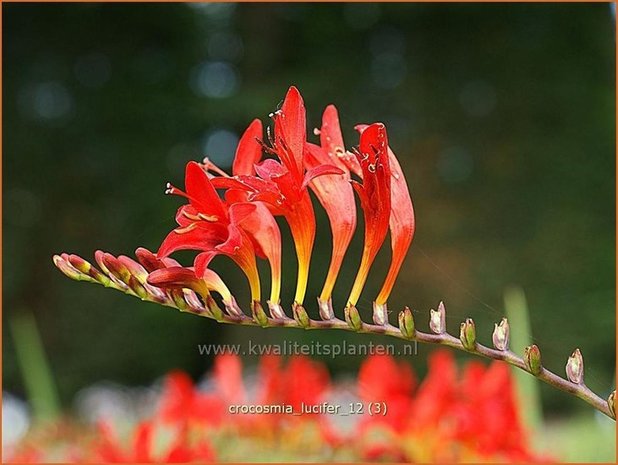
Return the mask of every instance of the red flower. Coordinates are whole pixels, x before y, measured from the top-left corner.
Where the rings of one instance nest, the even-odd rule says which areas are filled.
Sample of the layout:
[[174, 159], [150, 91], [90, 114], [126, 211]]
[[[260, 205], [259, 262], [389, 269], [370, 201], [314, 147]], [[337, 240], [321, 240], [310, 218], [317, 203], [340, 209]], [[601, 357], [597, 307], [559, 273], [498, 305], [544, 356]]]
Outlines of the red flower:
[[328, 216], [333, 238], [333, 244], [331, 260], [326, 280], [319, 301], [321, 307], [325, 305], [330, 306], [330, 301], [333, 289], [346, 252], [354, 233], [356, 226], [356, 207], [353, 188], [350, 183], [350, 173], [347, 165], [342, 159], [346, 154], [340, 129], [336, 107], [330, 105], [325, 109], [322, 119], [322, 126], [319, 132], [320, 136], [320, 146], [309, 143], [305, 145], [305, 164], [308, 170], [331, 164], [339, 168], [342, 173], [321, 176], [313, 179], [309, 185], [314, 192]]
[[362, 183], [353, 182], [354, 187], [360, 198], [365, 220], [365, 241], [360, 266], [348, 300], [348, 305], [356, 305], [368, 276], [369, 270], [388, 232], [388, 226], [391, 209], [391, 175], [388, 152], [388, 141], [385, 126], [380, 123], [374, 123], [361, 132], [359, 150], [355, 153], [362, 170]]
[[[257, 176], [245, 174], [236, 175], [232, 178], [221, 177], [212, 180], [217, 187], [242, 190], [248, 193], [248, 201], [261, 201], [268, 204], [274, 214], [284, 216], [290, 228], [295, 245], [299, 267], [295, 297], [295, 303], [302, 304], [305, 296], [310, 262], [315, 235], [315, 216], [306, 186], [316, 177], [327, 174], [341, 174], [341, 170], [331, 165], [320, 165], [308, 171], [304, 169], [303, 160], [306, 136], [305, 107], [299, 92], [295, 87], [291, 87], [280, 110], [273, 114], [274, 124], [274, 137], [268, 150], [279, 159], [267, 159], [253, 166]], [[239, 165], [246, 171], [249, 164], [245, 159], [239, 161]], [[246, 158], [255, 160], [255, 152], [251, 152]]]
[[218, 254], [225, 254], [234, 260], [247, 276], [251, 288], [252, 300], [259, 301], [261, 296], [259, 276], [257, 271], [254, 242], [258, 242], [259, 230], [246, 231], [241, 224], [257, 207], [248, 203], [236, 203], [229, 206], [221, 200], [203, 168], [198, 163], [190, 162], [187, 166], [185, 179], [186, 193], [174, 187], [169, 187], [168, 193], [181, 195], [189, 199], [189, 204], [180, 207], [176, 216], [176, 220], [180, 227], [172, 231], [164, 240], [156, 254], [160, 257], [166, 257], [177, 250], [198, 250], [202, 252], [195, 258], [195, 273], [198, 278], [203, 278], [211, 260]]

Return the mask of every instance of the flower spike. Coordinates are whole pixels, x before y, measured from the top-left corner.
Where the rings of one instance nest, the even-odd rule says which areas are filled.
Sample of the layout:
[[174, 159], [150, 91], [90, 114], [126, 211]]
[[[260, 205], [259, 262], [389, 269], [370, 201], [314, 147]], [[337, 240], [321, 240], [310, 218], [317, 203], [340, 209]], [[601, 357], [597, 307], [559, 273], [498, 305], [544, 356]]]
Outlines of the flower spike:
[[[168, 184], [166, 193], [181, 196], [186, 202], [176, 212], [177, 227], [164, 238], [156, 254], [142, 248], [135, 250], [136, 260], [123, 255], [117, 256], [98, 250], [92, 264], [76, 255], [62, 253], [53, 257], [54, 264], [71, 279], [99, 284], [141, 299], [228, 324], [306, 329], [335, 329], [395, 337], [409, 341], [440, 345], [505, 362], [536, 376], [539, 380], [580, 398], [610, 418], [615, 418], [615, 390], [604, 400], [585, 386], [583, 358], [576, 349], [566, 363], [566, 379], [543, 367], [540, 349], [535, 344], [526, 348], [522, 357], [509, 350], [509, 326], [506, 319], [495, 325], [492, 337], [494, 349], [481, 344], [474, 321], [467, 319], [460, 326], [459, 336], [447, 332], [445, 304], [430, 310], [428, 333], [417, 329], [412, 311], [406, 306], [398, 315], [398, 327], [390, 324], [387, 302], [415, 233], [414, 208], [401, 166], [389, 146], [386, 129], [382, 123], [356, 126], [360, 140], [358, 150], [346, 151], [336, 108], [331, 104], [323, 111], [321, 127], [314, 132], [319, 138], [319, 146], [307, 141], [305, 106], [296, 87], [290, 87], [280, 109], [272, 114], [274, 130], [264, 140], [261, 120], [254, 119], [239, 140], [230, 175], [206, 158], [200, 163], [190, 162], [186, 166], [184, 191]], [[309, 188], [313, 191], [328, 216], [332, 235], [331, 259], [322, 291], [317, 300], [320, 319], [311, 319], [303, 304], [316, 232], [316, 222]], [[364, 218], [364, 244], [359, 266], [344, 312], [345, 320], [336, 317], [332, 304], [332, 294], [357, 223], [354, 189], [358, 195]], [[290, 228], [298, 262], [296, 288], [291, 317], [285, 314], [280, 302], [282, 284], [281, 253], [281, 235], [275, 216], [282, 216]], [[373, 323], [364, 323], [356, 307], [375, 259], [390, 230], [391, 262], [382, 286], [373, 303]], [[217, 255], [225, 255], [236, 263], [246, 276], [250, 287], [252, 300], [246, 313], [241, 310], [224, 281], [209, 267]], [[257, 258], [268, 260], [270, 266], [271, 284], [267, 315], [261, 301], [261, 289]], [[179, 250], [194, 250], [198, 252], [191, 266], [184, 266], [169, 257]]]

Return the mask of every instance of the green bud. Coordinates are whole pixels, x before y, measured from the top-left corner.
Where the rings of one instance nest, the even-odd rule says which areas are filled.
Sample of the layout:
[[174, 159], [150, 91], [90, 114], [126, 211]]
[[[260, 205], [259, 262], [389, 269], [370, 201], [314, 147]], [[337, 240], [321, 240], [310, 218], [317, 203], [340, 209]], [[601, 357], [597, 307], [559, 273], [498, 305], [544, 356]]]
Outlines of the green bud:
[[607, 400], [608, 406], [611, 414], [614, 419], [616, 418], [615, 407], [615, 402], [616, 390], [614, 390], [609, 396]]
[[268, 327], [268, 318], [264, 310], [259, 301], [254, 300], [251, 305], [253, 318], [256, 323], [263, 327]]
[[309, 327], [310, 323], [310, 320], [306, 311], [302, 305], [295, 303], [293, 306], [293, 310], [294, 318], [300, 327], [305, 328]]
[[406, 306], [399, 314], [398, 318], [400, 330], [403, 336], [409, 339], [414, 338], [415, 334], [415, 324], [413, 316], [411, 310]]
[[345, 314], [345, 319], [348, 325], [351, 329], [355, 331], [359, 331], [362, 327], [362, 321], [359, 313], [356, 307], [350, 304], [347, 305], [344, 312]]
[[471, 318], [467, 318], [464, 322], [461, 323], [460, 330], [460, 339], [464, 348], [469, 351], [474, 351], [476, 347], [476, 336], [475, 323]]
[[542, 372], [541, 354], [537, 345], [533, 344], [534, 345], [529, 346], [524, 349], [524, 359], [525, 365], [528, 371], [534, 375], [537, 376]]
[[212, 296], [208, 293], [204, 298], [207, 308], [215, 319], [219, 321], [223, 318], [223, 311]]

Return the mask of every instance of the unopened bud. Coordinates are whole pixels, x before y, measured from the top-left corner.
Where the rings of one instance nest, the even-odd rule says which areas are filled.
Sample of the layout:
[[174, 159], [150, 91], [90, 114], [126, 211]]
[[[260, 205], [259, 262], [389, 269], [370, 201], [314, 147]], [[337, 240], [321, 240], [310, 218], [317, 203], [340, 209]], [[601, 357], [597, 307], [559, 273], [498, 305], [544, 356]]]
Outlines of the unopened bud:
[[572, 383], [579, 384], [583, 384], [584, 372], [584, 367], [583, 358], [580, 350], [577, 348], [572, 354], [569, 358], [566, 365], [566, 373], [568, 378]]
[[492, 337], [493, 343], [495, 348], [502, 351], [508, 350], [509, 346], [509, 326], [507, 318], [503, 318], [499, 324], [495, 324], [494, 331]]
[[614, 419], [616, 418], [615, 407], [615, 403], [616, 391], [614, 390], [609, 396], [607, 400], [607, 403], [611, 414]]
[[460, 339], [464, 348], [467, 350], [472, 351], [476, 348], [476, 336], [475, 323], [471, 318], [467, 318], [464, 322], [461, 323], [460, 330]]
[[140, 298], [143, 300], [150, 300], [151, 296], [142, 283], [140, 283], [138, 279], [134, 276], [130, 274], [127, 284], [130, 289]]
[[204, 298], [203, 296], [207, 308], [213, 317], [218, 321], [223, 317], [223, 312], [222, 310], [210, 293], [208, 293]]
[[349, 327], [355, 331], [359, 331], [362, 327], [362, 321], [359, 313], [357, 309], [354, 305], [349, 304], [345, 309], [344, 314], [345, 312], [345, 319]]
[[403, 336], [410, 339], [414, 338], [415, 334], [415, 324], [413, 316], [411, 310], [406, 306], [399, 314], [398, 318], [400, 330]]
[[536, 376], [540, 374], [542, 369], [541, 356], [540, 350], [537, 345], [533, 344], [534, 345], [529, 346], [524, 349], [524, 359], [525, 365], [529, 372]]
[[441, 301], [438, 306], [438, 310], [430, 309], [430, 320], [429, 324], [431, 331], [437, 334], [443, 334], [446, 330], [446, 313], [444, 304]]
[[319, 313], [322, 320], [330, 320], [335, 317], [331, 299], [327, 301], [323, 301], [318, 296], [318, 303]]
[[264, 311], [262, 306], [259, 301], [254, 300], [252, 303], [252, 313], [254, 321], [258, 324], [263, 327], [268, 327], [268, 317]]
[[377, 304], [375, 301], [373, 304], [373, 320], [376, 325], [383, 326], [388, 323], [388, 312], [386, 303], [382, 304]]
[[69, 262], [65, 260], [59, 255], [54, 255], [53, 260], [56, 267], [64, 274], [71, 279], [79, 281], [86, 278], [81, 272], [73, 267]]
[[305, 328], [309, 327], [310, 321], [308, 315], [306, 311], [302, 305], [295, 303], [293, 306], [293, 310], [294, 318], [300, 327]]

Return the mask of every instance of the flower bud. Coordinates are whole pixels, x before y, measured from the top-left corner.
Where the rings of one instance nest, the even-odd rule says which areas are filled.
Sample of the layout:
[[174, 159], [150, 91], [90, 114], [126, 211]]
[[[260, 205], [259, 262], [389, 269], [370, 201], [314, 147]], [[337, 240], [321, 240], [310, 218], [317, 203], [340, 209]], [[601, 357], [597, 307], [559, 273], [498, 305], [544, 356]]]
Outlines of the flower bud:
[[222, 310], [209, 292], [204, 298], [203, 296], [207, 308], [213, 317], [218, 321], [222, 318], [223, 314]]
[[68, 260], [71, 265], [82, 273], [89, 276], [94, 280], [105, 286], [108, 286], [110, 282], [109, 278], [94, 267], [87, 261], [76, 255], [72, 254], [68, 256]]
[[348, 305], [345, 309], [344, 314], [345, 312], [345, 319], [350, 328], [355, 331], [359, 331], [362, 327], [362, 321], [359, 313], [357, 309], [354, 305]]
[[252, 313], [254, 321], [258, 324], [263, 327], [268, 327], [268, 318], [261, 305], [259, 301], [253, 300], [252, 305]]
[[614, 390], [609, 396], [607, 400], [607, 403], [611, 414], [614, 419], [616, 418], [615, 409], [615, 401], [616, 391]]
[[319, 313], [322, 320], [331, 320], [335, 317], [331, 299], [327, 301], [323, 301], [318, 296], [318, 303]]
[[413, 316], [411, 310], [406, 306], [399, 314], [398, 318], [400, 331], [404, 337], [411, 339], [415, 336], [415, 324]]
[[460, 330], [460, 339], [464, 348], [467, 350], [472, 351], [476, 348], [476, 336], [475, 323], [471, 318], [467, 318], [464, 322], [461, 323]]
[[495, 324], [494, 331], [492, 337], [493, 343], [495, 348], [499, 350], [504, 351], [508, 350], [509, 346], [509, 326], [507, 318], [503, 318], [499, 324]]
[[386, 303], [382, 304], [377, 304], [374, 300], [373, 307], [373, 320], [376, 325], [383, 326], [388, 323], [388, 312]]
[[433, 332], [437, 334], [443, 334], [446, 330], [446, 324], [445, 320], [446, 316], [445, 307], [442, 301], [438, 306], [438, 310], [430, 309], [430, 320], [429, 324], [430, 328]]
[[524, 349], [524, 360], [527, 370], [531, 373], [536, 376], [540, 374], [542, 370], [541, 355], [540, 351], [537, 345], [533, 344], [534, 345], [529, 346]]
[[308, 315], [306, 311], [302, 305], [295, 303], [293, 306], [293, 310], [294, 318], [300, 327], [305, 328], [309, 327], [310, 321]]
[[64, 274], [71, 279], [79, 281], [88, 278], [82, 273], [76, 269], [67, 261], [59, 255], [54, 255], [53, 260], [56, 267]]
[[583, 358], [580, 350], [577, 348], [572, 354], [569, 358], [566, 365], [566, 373], [568, 378], [572, 383], [579, 384], [583, 384], [584, 367]]

